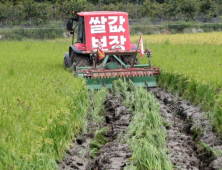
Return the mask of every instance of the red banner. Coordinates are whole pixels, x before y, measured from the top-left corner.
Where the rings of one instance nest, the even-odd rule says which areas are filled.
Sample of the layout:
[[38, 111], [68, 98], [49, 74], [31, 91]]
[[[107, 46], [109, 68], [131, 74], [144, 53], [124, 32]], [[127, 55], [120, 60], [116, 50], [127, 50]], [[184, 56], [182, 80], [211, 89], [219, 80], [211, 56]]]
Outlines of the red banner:
[[85, 16], [85, 21], [86, 43], [86, 51], [90, 51], [92, 46], [95, 51], [97, 49], [99, 40], [100, 39], [104, 51], [105, 51], [112, 48], [124, 50], [130, 50], [130, 38], [129, 31], [128, 18], [128, 14], [124, 12], [104, 12], [100, 11], [102, 12], [88, 12]]

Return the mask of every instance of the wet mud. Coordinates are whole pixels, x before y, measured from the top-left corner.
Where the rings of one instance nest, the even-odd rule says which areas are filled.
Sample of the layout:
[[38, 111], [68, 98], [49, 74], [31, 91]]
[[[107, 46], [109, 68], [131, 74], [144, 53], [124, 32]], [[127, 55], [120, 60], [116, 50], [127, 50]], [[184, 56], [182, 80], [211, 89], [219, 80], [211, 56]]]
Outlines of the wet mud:
[[176, 169], [187, 170], [217, 170], [222, 169], [222, 158], [221, 154], [215, 154], [216, 152], [219, 153], [222, 151], [222, 143], [220, 139], [213, 130], [211, 125], [209, 121], [206, 117], [204, 112], [202, 112], [196, 107], [195, 107], [188, 102], [176, 97], [169, 93], [164, 91], [159, 88], [155, 88], [151, 89], [148, 89], [148, 91], [153, 93], [160, 102], [161, 109], [161, 113], [165, 121], [164, 125], [167, 130], [168, 136], [167, 140], [167, 144], [169, 151], [169, 155], [172, 163], [175, 165]]
[[[164, 119], [164, 126], [167, 131], [167, 145], [169, 152], [168, 154], [171, 161], [175, 166], [175, 169], [182, 170], [217, 170], [222, 169], [222, 157], [220, 153], [222, 153], [222, 143], [220, 139], [213, 130], [209, 120], [205, 117], [205, 113], [200, 111], [197, 107], [195, 107], [188, 102], [158, 88], [152, 88], [147, 90], [155, 95], [160, 104], [161, 110], [161, 115]], [[133, 113], [128, 110], [129, 109], [121, 104], [121, 99], [110, 94], [104, 103], [105, 106], [104, 117], [105, 122], [100, 125], [96, 124], [89, 120], [88, 123], [88, 129], [86, 134], [82, 134], [79, 138], [73, 141], [73, 145], [71, 149], [67, 151], [63, 160], [59, 162], [59, 170], [66, 170], [70, 169], [81, 170], [101, 170], [105, 169], [114, 170], [122, 170], [130, 163], [129, 159], [132, 155], [128, 144], [120, 142], [123, 136], [124, 136], [130, 123]], [[98, 127], [107, 129], [107, 131], [104, 135], [108, 142], [101, 147], [95, 158], [93, 158], [90, 152], [90, 143], [94, 140], [95, 136], [94, 132]]]
[[[122, 170], [126, 165], [130, 163], [129, 158], [133, 155], [129, 148], [128, 144], [122, 143], [121, 142], [122, 137], [125, 133], [130, 122], [130, 118], [132, 117], [132, 113], [126, 107], [122, 105], [119, 98], [114, 97], [111, 93], [104, 103], [106, 107], [104, 115], [106, 121], [102, 124], [102, 128], [107, 128], [107, 133], [104, 133], [104, 135], [109, 142], [103, 145], [99, 151], [94, 159], [92, 157], [90, 153], [90, 142], [93, 141], [94, 135], [95, 134], [91, 133], [83, 134], [82, 137], [74, 141], [72, 148], [68, 150], [66, 155], [63, 160], [59, 162], [59, 170], [77, 169], [78, 170], [101, 170], [105, 169], [114, 170]], [[89, 131], [96, 126], [93, 122], [89, 122], [88, 127]]]

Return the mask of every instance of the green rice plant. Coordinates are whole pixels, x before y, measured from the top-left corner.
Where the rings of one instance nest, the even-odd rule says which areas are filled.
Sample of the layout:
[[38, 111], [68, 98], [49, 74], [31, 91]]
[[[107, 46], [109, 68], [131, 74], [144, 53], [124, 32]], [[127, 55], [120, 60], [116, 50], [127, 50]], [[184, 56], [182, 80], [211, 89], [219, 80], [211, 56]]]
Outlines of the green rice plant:
[[[95, 158], [99, 152], [100, 146], [98, 146], [99, 148], [98, 150], [96, 147], [92, 147], [92, 149], [90, 149], [90, 154], [92, 158]], [[91, 147], [93, 144], [92, 142]]]
[[189, 79], [188, 81], [187, 90], [186, 88], [187, 92], [188, 93], [184, 94], [184, 96], [185, 98], [192, 102], [194, 102], [196, 98], [196, 94], [197, 96], [196, 92], [197, 84], [195, 80], [193, 79]]
[[117, 80], [113, 82], [113, 86], [112, 90], [113, 94], [117, 96], [118, 97], [120, 97], [126, 94], [124, 93], [127, 92], [127, 88], [128, 88], [127, 84], [125, 83], [120, 79]]
[[114, 86], [113, 88], [117, 96], [121, 95], [118, 93], [123, 93], [123, 91], [128, 90], [124, 94], [123, 101], [124, 105], [129, 106], [134, 113], [129, 126], [127, 133], [124, 138], [130, 146], [133, 154], [131, 160], [131, 164], [125, 169], [168, 169], [173, 169], [173, 165], [169, 162], [166, 154], [167, 150], [166, 143], [166, 134], [165, 130], [160, 127], [164, 124], [163, 120], [160, 115], [160, 106], [155, 99], [155, 97], [144, 89], [140, 87], [141, 88], [135, 88], [131, 90], [127, 89], [128, 84], [119, 79], [113, 82]]
[[90, 142], [90, 148], [92, 149], [96, 149], [97, 151], [101, 148], [101, 144], [96, 140], [92, 140], [94, 141]]
[[197, 142], [198, 146], [197, 150], [200, 152], [204, 152], [200, 154], [208, 154], [210, 156], [212, 154], [215, 156], [221, 156], [222, 155], [222, 151], [218, 149], [215, 149], [206, 144], [207, 143], [201, 142]]
[[195, 103], [199, 104], [203, 110], [209, 110], [213, 107], [215, 99], [214, 101], [215, 94], [216, 88], [216, 87], [212, 85], [213, 86], [210, 86], [205, 83], [200, 83], [196, 85], [198, 86], [197, 87], [196, 94], [197, 96], [195, 100]]
[[[95, 158], [99, 152], [100, 148], [108, 142], [108, 140], [103, 135], [107, 133], [107, 129], [105, 128], [101, 128], [104, 121], [104, 108], [105, 110], [104, 102], [108, 94], [108, 90], [105, 88], [101, 88], [103, 89], [95, 90], [89, 90], [89, 94], [90, 98], [89, 102], [90, 104], [89, 110], [90, 110], [89, 114], [87, 116], [88, 119], [85, 120], [85, 122], [84, 126], [85, 132], [93, 133], [94, 134], [94, 138], [93, 139], [90, 143], [89, 146], [89, 150], [92, 158]], [[89, 119], [90, 121], [90, 125], [92, 125], [92, 127], [87, 127], [88, 121]]]
[[215, 124], [216, 128], [220, 130], [222, 129], [222, 93], [220, 90], [220, 93], [215, 97], [215, 101], [214, 110], [212, 112], [211, 118]]
[[0, 169], [57, 169], [57, 160], [62, 158], [66, 149], [70, 147], [73, 138], [81, 132], [81, 128], [89, 109], [89, 101], [88, 92], [84, 80], [75, 78], [63, 68], [63, 56], [69, 44], [68, 43], [42, 42], [26, 41], [28, 42], [16, 42], [0, 41], [0, 56], [1, 60], [0, 65], [0, 89], [0, 144]]
[[107, 129], [105, 128], [101, 128], [103, 129], [97, 130], [94, 134], [94, 140], [90, 142], [89, 147], [90, 145], [90, 153], [93, 159], [94, 158], [95, 158], [97, 153], [99, 153], [99, 151], [103, 145], [104, 145], [109, 142], [108, 141], [104, 136], [104, 135], [102, 134], [107, 132]]
[[97, 91], [95, 90], [90, 90], [89, 93], [91, 100], [90, 99], [90, 104], [92, 109], [90, 111], [89, 117], [90, 117], [92, 122], [97, 123], [99, 123], [104, 122], [104, 118], [103, 114], [104, 112], [105, 106], [103, 105], [104, 101], [108, 94], [108, 90], [105, 88], [103, 88]]
[[94, 139], [98, 141], [101, 145], [105, 145], [108, 141], [104, 136], [105, 135], [102, 135], [107, 133], [107, 129], [106, 128], [102, 128], [102, 129], [96, 131], [94, 137]]

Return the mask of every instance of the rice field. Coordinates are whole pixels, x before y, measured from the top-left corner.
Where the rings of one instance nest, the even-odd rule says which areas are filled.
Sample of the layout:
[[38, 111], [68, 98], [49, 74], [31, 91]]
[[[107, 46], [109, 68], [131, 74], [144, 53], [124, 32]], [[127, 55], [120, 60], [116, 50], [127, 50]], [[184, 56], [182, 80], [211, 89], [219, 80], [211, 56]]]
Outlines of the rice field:
[[[156, 35], [158, 34], [148, 35], [144, 35], [142, 36], [144, 41], [148, 44], [161, 44], [167, 42], [171, 44], [207, 44], [222, 45], [222, 36], [221, 32], [213, 32], [209, 33], [204, 33], [186, 34], [162, 34]], [[138, 42], [139, 36], [131, 36], [131, 41], [136, 42]]]
[[[217, 32], [213, 33], [182, 34], [168, 35], [147, 35], [143, 36], [144, 45], [147, 44], [153, 55], [152, 62], [153, 66], [161, 67], [162, 72], [159, 78], [159, 85], [165, 88], [182, 96], [195, 104], [199, 104], [203, 110], [210, 111], [209, 116], [217, 129], [222, 132], [222, 93], [221, 89], [222, 85], [222, 49], [221, 47], [222, 43], [221, 32]], [[138, 43], [138, 36], [132, 36], [131, 39], [134, 43]], [[139, 61], [142, 63], [147, 63], [148, 59], [144, 57]]]
[[88, 94], [85, 86], [85, 82], [81, 79], [74, 78], [62, 65], [62, 57], [69, 44], [65, 43], [39, 42], [30, 41], [20, 42], [14, 42], [0, 41], [0, 90], [0, 169], [57, 169], [57, 164], [56, 160], [61, 159], [65, 150], [70, 146], [72, 140], [80, 131], [84, 117], [88, 110]]
[[[89, 106], [89, 99], [84, 80], [75, 78], [62, 65], [64, 52], [66, 52], [70, 43], [70, 39], [61, 40], [16, 42], [12, 41], [0, 41], [0, 82], [0, 153], [0, 169], [57, 169], [57, 160], [62, 158], [65, 149], [69, 148], [71, 140], [79, 133]], [[161, 68], [162, 72], [159, 78], [159, 85], [167, 89], [180, 95], [196, 104], [200, 104], [203, 109], [210, 111], [209, 116], [217, 129], [222, 132], [222, 94], [221, 90], [222, 84], [222, 51], [221, 47], [222, 41], [221, 33], [199, 33], [193, 34], [157, 35], [143, 36], [144, 44], [147, 44], [152, 51], [153, 56], [152, 60], [152, 64]], [[131, 40], [137, 44], [140, 36], [131, 36]], [[139, 61], [142, 63], [147, 63], [148, 59], [144, 57]]]
[[[26, 41], [22, 42], [6, 41], [0, 41], [0, 49], [1, 47], [0, 55], [1, 59], [0, 68], [1, 77], [0, 92], [0, 157], [0, 169], [58, 169], [57, 160], [62, 159], [64, 155], [65, 150], [71, 146], [72, 139], [76, 137], [81, 131], [86, 122], [85, 117], [89, 110], [89, 96], [83, 79], [74, 77], [70, 72], [63, 67], [63, 53], [66, 52], [70, 42], [66, 41], [57, 40], [55, 41]], [[102, 107], [101, 96], [106, 95], [102, 90], [100, 93], [95, 93], [96, 99], [94, 109], [91, 115], [96, 123], [100, 119], [96, 115]], [[159, 146], [154, 143], [151, 148], [157, 148], [154, 155], [158, 155], [157, 160], [153, 159], [160, 167], [161, 162], [169, 166], [164, 154]], [[165, 146], [165, 132], [159, 130], [161, 144]], [[158, 116], [155, 123], [160, 124], [162, 120]], [[146, 148], [152, 156], [153, 151]], [[153, 109], [156, 110], [155, 115], [158, 111], [157, 106]], [[135, 162], [139, 160], [134, 158]]]

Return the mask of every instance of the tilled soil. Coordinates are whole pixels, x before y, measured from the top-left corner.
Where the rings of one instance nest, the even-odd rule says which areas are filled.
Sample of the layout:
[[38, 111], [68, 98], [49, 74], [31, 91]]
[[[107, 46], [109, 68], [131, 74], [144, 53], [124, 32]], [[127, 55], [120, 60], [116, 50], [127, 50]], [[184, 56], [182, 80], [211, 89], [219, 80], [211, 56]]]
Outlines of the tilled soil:
[[[122, 105], [118, 98], [117, 98], [112, 95], [111, 94], [104, 103], [106, 107], [105, 118], [106, 122], [102, 125], [108, 129], [108, 131], [104, 136], [110, 141], [103, 146], [102, 146], [96, 158], [94, 159], [90, 156], [89, 147], [90, 141], [94, 140], [93, 139], [94, 135], [89, 133], [82, 135], [82, 138], [78, 139], [74, 141], [73, 146], [67, 153], [63, 161], [59, 161], [59, 169], [62, 170], [70, 169], [85, 170], [92, 170], [96, 169], [101, 170], [105, 169], [114, 170], [122, 170], [129, 162], [129, 158], [133, 155], [129, 148], [128, 144], [122, 144], [120, 140], [122, 135], [124, 135], [127, 128], [129, 124], [132, 113], [128, 111], [126, 107]], [[92, 122], [89, 123], [90, 126], [89, 129], [94, 126]]]
[[[219, 137], [212, 130], [209, 120], [205, 117], [205, 113], [200, 111], [197, 107], [195, 107], [188, 102], [176, 97], [169, 93], [157, 88], [147, 89], [154, 94], [160, 103], [161, 109], [161, 114], [165, 121], [164, 125], [167, 131], [168, 136], [167, 139], [167, 145], [171, 162], [175, 165], [175, 169], [182, 170], [217, 170], [222, 169], [222, 156], [216, 155], [212, 151], [222, 151], [222, 143]], [[121, 139], [124, 135], [130, 122], [133, 113], [129, 111], [126, 107], [121, 104], [120, 99], [110, 94], [104, 104], [106, 106], [106, 110], [104, 114], [106, 122], [102, 123], [102, 127], [106, 127], [108, 131], [105, 135], [109, 142], [102, 146], [95, 159], [91, 158], [89, 144], [93, 140], [94, 136], [91, 129], [99, 126], [92, 122], [88, 121], [88, 133], [81, 136], [81, 138], [74, 140], [73, 147], [69, 150], [64, 158], [64, 160], [59, 162], [59, 170], [73, 169], [82, 170], [104, 170], [102, 169], [117, 170], [124, 169], [129, 162], [129, 158], [133, 155], [129, 148], [128, 144], [121, 143]], [[205, 144], [213, 149], [208, 149], [201, 144], [201, 143]]]
[[147, 90], [155, 94], [160, 103], [161, 109], [161, 113], [165, 120], [165, 126], [168, 132], [167, 145], [170, 153], [171, 161], [178, 169], [189, 170], [199, 170], [197, 169], [211, 170], [222, 169], [222, 156], [216, 156], [213, 152], [199, 143], [207, 144], [210, 148], [211, 147], [216, 151], [222, 151], [222, 143], [219, 137], [217, 137], [213, 131], [209, 121], [205, 116], [205, 113], [200, 111], [197, 107], [195, 107], [188, 102], [175, 97], [171, 94], [164, 91], [159, 88], [155, 88]]

